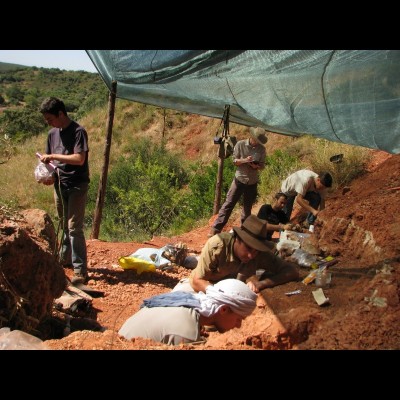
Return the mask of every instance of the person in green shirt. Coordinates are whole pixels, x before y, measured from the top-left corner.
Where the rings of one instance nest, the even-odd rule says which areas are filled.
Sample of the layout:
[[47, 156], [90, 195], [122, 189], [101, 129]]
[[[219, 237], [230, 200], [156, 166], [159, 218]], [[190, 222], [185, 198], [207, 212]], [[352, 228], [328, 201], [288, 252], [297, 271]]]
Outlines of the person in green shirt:
[[215, 235], [208, 240], [203, 248], [196, 268], [192, 270], [190, 277], [182, 280], [174, 287], [173, 291], [181, 290], [199, 292], [205, 292], [207, 287], [224, 279], [235, 278], [246, 282], [249, 277], [256, 274], [256, 270], [261, 269], [265, 270], [259, 281], [250, 281], [246, 284], [256, 293], [264, 289], [276, 286], [293, 280], [297, 280], [299, 276], [298, 268], [296, 264], [284, 260], [274, 254], [275, 245], [267, 239], [267, 222], [251, 214], [240, 227], [233, 228], [233, 233], [223, 232]]

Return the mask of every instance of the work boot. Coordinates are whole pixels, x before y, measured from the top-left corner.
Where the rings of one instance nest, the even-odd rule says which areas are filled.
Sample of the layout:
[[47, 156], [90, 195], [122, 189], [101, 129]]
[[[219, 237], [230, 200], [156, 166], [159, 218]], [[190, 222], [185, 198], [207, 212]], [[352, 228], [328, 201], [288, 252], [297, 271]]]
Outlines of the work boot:
[[74, 274], [72, 278], [71, 279], [71, 283], [74, 285], [78, 283], [82, 283], [83, 284], [87, 283], [87, 282], [89, 278], [87, 272], [83, 273], [79, 270], [74, 270]]

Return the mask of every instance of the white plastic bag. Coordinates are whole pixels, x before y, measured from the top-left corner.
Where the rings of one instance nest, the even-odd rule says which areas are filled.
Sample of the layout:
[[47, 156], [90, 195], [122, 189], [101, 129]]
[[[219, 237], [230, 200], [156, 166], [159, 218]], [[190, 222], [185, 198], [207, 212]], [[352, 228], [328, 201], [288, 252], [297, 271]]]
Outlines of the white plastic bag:
[[148, 261], [153, 263], [156, 267], [157, 268], [162, 270], [169, 266], [170, 266], [171, 261], [161, 256], [164, 250], [164, 248], [159, 249], [151, 248], [140, 248], [135, 252], [128, 257], [133, 257], [138, 258], [142, 260]]
[[317, 258], [316, 256], [311, 254], [300, 248], [295, 250], [291, 257], [291, 258], [301, 266], [304, 267], [311, 267], [312, 264], [317, 262]]
[[35, 169], [34, 174], [37, 181], [37, 182], [49, 185], [54, 183], [54, 169], [50, 164], [46, 164], [41, 162], [39, 162]]
[[292, 240], [286, 239], [280, 239], [276, 247], [278, 251], [286, 250], [287, 254], [292, 254], [295, 250], [300, 248], [300, 242]]
[[17, 330], [10, 331], [10, 328], [5, 327], [0, 329], [0, 350], [48, 350], [48, 347], [44, 344], [42, 340], [23, 331]]

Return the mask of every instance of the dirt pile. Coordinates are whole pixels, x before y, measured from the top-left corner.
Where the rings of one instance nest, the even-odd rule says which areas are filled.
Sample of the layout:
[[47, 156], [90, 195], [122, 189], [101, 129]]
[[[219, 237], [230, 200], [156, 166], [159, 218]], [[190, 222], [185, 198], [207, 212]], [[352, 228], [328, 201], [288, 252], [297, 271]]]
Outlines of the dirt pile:
[[354, 181], [350, 187], [336, 193], [328, 199], [328, 206], [317, 221], [316, 228], [319, 247], [332, 255], [340, 256], [342, 265], [346, 262], [348, 266], [362, 266], [373, 265], [381, 260], [395, 257], [400, 254], [400, 213], [396, 211], [395, 206], [399, 202], [400, 196], [400, 156], [392, 156], [385, 161], [377, 168]]

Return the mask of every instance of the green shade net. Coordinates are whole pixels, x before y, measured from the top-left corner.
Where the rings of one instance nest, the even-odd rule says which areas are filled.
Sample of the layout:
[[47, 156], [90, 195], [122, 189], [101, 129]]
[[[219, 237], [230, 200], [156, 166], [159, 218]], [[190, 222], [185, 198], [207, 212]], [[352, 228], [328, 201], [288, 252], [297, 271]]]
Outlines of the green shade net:
[[110, 90], [112, 81], [117, 81], [117, 97], [147, 104], [218, 118], [222, 117], [225, 105], [230, 105], [230, 121], [249, 126], [260, 126], [271, 132], [293, 136], [308, 134], [332, 141], [383, 150], [396, 154], [400, 153], [400, 51], [393, 50], [139, 50], [85, 50]]

